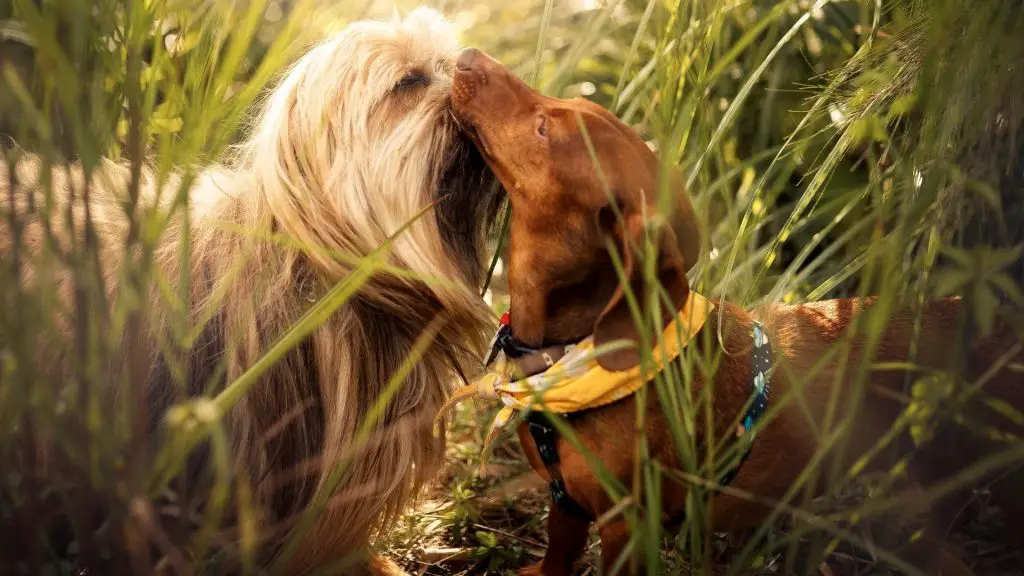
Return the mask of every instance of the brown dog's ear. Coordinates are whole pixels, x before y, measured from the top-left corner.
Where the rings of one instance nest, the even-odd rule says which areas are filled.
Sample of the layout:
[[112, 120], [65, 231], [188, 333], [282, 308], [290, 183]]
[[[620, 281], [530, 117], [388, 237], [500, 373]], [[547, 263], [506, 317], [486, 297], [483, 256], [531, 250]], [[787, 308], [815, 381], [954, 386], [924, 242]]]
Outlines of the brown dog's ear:
[[[675, 316], [674, 311], [682, 307], [689, 295], [689, 288], [686, 272], [695, 262], [700, 247], [691, 250], [694, 256], [692, 262], [681, 253], [676, 235], [670, 226], [664, 226], [652, 231], [652, 236], [656, 235], [659, 249], [657, 254], [656, 271], [659, 282], [667, 293], [673, 306], [671, 310], [662, 309], [662, 318], [666, 326]], [[650, 311], [643, 310], [644, 290], [642, 269], [636, 262], [636, 251], [642, 249], [645, 227], [640, 214], [624, 215], [624, 221], [609, 225], [602, 221], [602, 227], [609, 229], [622, 256], [624, 274], [629, 283], [634, 298], [640, 303], [645, 322]], [[596, 347], [621, 339], [631, 340], [639, 344], [641, 340], [624, 288], [620, 285], [596, 321], [594, 332], [594, 342]], [[598, 357], [598, 363], [608, 371], [627, 370], [640, 363], [640, 353], [635, 347], [605, 353]], [[652, 344], [657, 341], [657, 335], [652, 331], [647, 341]], [[685, 234], [693, 233], [683, 228]]]
[[687, 272], [691, 270], [699, 259], [702, 248], [702, 232], [700, 224], [688, 195], [685, 193], [682, 174], [674, 170], [670, 178], [670, 190], [679, 191], [674, 198], [674, 206], [675, 210], [670, 225], [676, 236], [678, 249], [680, 250], [684, 264], [684, 268]]

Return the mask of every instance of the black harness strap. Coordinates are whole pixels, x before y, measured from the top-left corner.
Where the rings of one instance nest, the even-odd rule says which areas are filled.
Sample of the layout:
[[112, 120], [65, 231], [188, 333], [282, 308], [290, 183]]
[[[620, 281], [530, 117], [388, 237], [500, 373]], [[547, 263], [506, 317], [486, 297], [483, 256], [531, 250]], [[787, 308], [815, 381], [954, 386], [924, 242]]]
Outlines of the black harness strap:
[[551, 478], [549, 487], [553, 503], [571, 515], [593, 521], [592, 515], [576, 501], [569, 496], [565, 488], [564, 480], [560, 472], [558, 451], [557, 450], [558, 432], [551, 424], [547, 416], [543, 412], [531, 411], [527, 414], [526, 420], [532, 437], [542, 461]]
[[[549, 485], [550, 492], [553, 503], [567, 513], [588, 520], [593, 520], [591, 514], [581, 505], [568, 495], [560, 469], [557, 445], [559, 436], [557, 431], [543, 412], [531, 410], [527, 413], [526, 422], [541, 459], [551, 478]], [[484, 365], [490, 365], [501, 351], [507, 358], [514, 360], [527, 375], [546, 369], [571, 348], [572, 344], [552, 346], [545, 348], [534, 348], [526, 345], [515, 338], [511, 330], [508, 311], [500, 319], [499, 328], [491, 344], [491, 351]], [[537, 362], [537, 358], [543, 358], [542, 362]], [[572, 418], [572, 414], [567, 414], [568, 419]]]

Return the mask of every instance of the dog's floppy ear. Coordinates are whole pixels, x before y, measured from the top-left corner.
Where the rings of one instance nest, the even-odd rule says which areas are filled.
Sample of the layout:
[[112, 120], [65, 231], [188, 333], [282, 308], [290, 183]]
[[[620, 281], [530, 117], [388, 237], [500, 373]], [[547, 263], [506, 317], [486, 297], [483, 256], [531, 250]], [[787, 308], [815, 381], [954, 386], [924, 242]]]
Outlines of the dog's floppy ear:
[[[675, 317], [675, 311], [682, 307], [688, 298], [690, 291], [686, 273], [696, 261], [699, 247], [684, 251], [692, 256], [692, 261], [681, 252], [676, 234], [671, 226], [661, 226], [650, 231], [652, 240], [656, 240], [658, 248], [656, 270], [658, 280], [673, 305], [672, 309], [666, 309], [663, 297], [658, 297], [662, 304], [662, 318], [665, 325]], [[643, 302], [645, 293], [642, 268], [637, 261], [637, 252], [642, 250], [646, 226], [641, 215], [636, 213], [625, 215], [621, 222], [608, 222], [609, 216], [604, 213], [599, 216], [602, 228], [609, 232], [622, 258], [623, 270], [635, 300], [640, 304], [645, 323], [649, 321]], [[625, 291], [620, 284], [596, 322], [594, 332], [594, 342], [597, 347], [621, 339], [631, 340], [639, 344], [641, 340]], [[634, 347], [601, 354], [598, 358], [599, 364], [607, 370], [627, 370], [640, 363], [640, 352]], [[647, 341], [652, 344], [657, 341], [657, 334], [652, 330]], [[684, 240], [684, 248], [688, 242]]]
[[[675, 212], [669, 224], [674, 232], [684, 265], [684, 269], [688, 272], [692, 269], [699, 259], [702, 248], [702, 228], [687, 194], [683, 192], [675, 196]], [[682, 174], [674, 171], [671, 178], [672, 190], [683, 190]]]

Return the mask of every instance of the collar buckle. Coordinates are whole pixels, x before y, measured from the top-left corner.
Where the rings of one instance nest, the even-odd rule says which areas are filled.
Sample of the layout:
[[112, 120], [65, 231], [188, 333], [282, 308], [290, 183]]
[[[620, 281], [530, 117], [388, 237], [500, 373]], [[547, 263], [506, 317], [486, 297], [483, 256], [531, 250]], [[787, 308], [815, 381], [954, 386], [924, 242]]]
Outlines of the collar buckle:
[[484, 366], [489, 366], [494, 362], [497, 357], [499, 352], [503, 352], [507, 358], [512, 359], [519, 358], [526, 355], [535, 353], [539, 350], [524, 345], [517, 340], [512, 333], [509, 318], [509, 312], [505, 312], [501, 317], [499, 323], [499, 327], [492, 341], [488, 355]]

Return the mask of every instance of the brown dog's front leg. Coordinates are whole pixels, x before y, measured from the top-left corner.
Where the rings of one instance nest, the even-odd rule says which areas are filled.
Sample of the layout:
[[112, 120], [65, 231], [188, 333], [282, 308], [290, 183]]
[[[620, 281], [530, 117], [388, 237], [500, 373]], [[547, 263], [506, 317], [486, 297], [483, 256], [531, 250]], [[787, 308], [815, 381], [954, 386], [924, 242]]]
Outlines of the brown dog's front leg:
[[[613, 576], [612, 570], [619, 561], [620, 556], [627, 546], [630, 538], [630, 533], [628, 525], [624, 520], [605, 525], [600, 529], [602, 573], [605, 576]], [[617, 574], [629, 574], [630, 567], [627, 559]]]
[[548, 518], [547, 528], [549, 543], [542, 562], [519, 571], [520, 576], [569, 576], [575, 563], [583, 553], [587, 540], [590, 521], [565, 512], [556, 504], [552, 502]]

